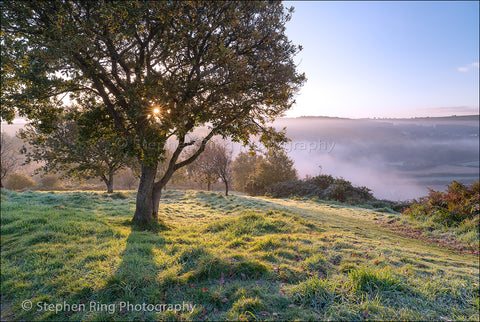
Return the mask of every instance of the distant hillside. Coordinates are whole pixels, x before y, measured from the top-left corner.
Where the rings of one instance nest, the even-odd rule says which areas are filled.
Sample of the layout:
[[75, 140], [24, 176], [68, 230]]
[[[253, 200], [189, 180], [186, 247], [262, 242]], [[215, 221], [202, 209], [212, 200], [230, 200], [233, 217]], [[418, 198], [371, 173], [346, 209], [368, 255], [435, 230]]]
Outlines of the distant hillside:
[[379, 120], [402, 121], [459, 121], [457, 120], [464, 121], [476, 121], [480, 120], [480, 115], [461, 115], [459, 116], [455, 115], [440, 117], [422, 117], [400, 118], [384, 118], [380, 117], [366, 118], [357, 118], [359, 119], [351, 118], [340, 117], [324, 116], [308, 116], [291, 117], [285, 117], [281, 119], [322, 119], [329, 120], [327, 119], [336, 120]]
[[387, 118], [384, 120], [402, 120], [407, 121], [411, 120], [420, 121], [479, 121], [480, 117], [480, 115], [462, 115], [460, 116], [454, 115], [450, 116], [440, 117], [425, 117], [403, 118]]

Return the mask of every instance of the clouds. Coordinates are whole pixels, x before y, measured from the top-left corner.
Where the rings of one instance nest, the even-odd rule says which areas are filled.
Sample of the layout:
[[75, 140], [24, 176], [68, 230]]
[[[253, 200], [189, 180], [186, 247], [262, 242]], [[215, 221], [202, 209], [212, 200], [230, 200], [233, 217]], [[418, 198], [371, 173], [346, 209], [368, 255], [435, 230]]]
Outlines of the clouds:
[[479, 68], [479, 63], [477, 62], [475, 62], [473, 63], [463, 67], [458, 67], [458, 71], [463, 72], [467, 72], [471, 69]]

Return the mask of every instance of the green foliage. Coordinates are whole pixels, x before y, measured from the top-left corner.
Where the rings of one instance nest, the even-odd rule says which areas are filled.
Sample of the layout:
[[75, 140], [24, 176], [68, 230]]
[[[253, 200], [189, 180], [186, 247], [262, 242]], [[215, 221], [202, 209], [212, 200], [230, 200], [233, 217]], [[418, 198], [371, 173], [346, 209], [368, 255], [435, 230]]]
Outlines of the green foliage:
[[317, 175], [319, 176], [304, 179], [302, 180], [291, 180], [274, 184], [267, 189], [267, 194], [276, 197], [285, 197], [296, 196], [315, 197], [328, 200], [333, 200], [341, 202], [350, 201], [348, 202], [362, 203], [374, 199], [369, 188], [363, 187], [355, 187], [348, 181], [342, 178], [334, 178], [330, 175]]
[[297, 178], [297, 172], [294, 166], [294, 162], [287, 154], [285, 150], [269, 150], [263, 160], [257, 164], [255, 173], [252, 180], [253, 188], [247, 184], [247, 192], [251, 194], [251, 195], [264, 194], [268, 188], [275, 183], [291, 180]]
[[240, 153], [232, 164], [232, 168], [234, 183], [235, 187], [240, 188], [240, 191], [244, 191], [252, 195], [264, 194], [268, 188], [275, 183], [291, 180], [297, 178], [297, 172], [294, 166], [293, 160], [287, 155], [286, 151], [282, 149], [276, 150], [268, 150], [263, 157], [256, 154], [244, 152]]
[[[75, 178], [79, 180], [84, 180], [92, 178], [99, 178], [106, 184], [108, 192], [113, 192], [113, 175], [132, 163], [125, 153], [123, 141], [117, 138], [112, 128], [112, 123], [104, 116], [98, 115], [99, 106], [88, 101], [78, 108], [86, 114], [81, 115], [75, 111], [59, 112], [55, 120], [51, 119], [50, 122], [54, 129], [43, 127], [43, 123], [33, 123], [20, 130], [19, 135], [30, 146], [22, 151], [26, 156], [26, 163], [35, 162], [41, 162], [42, 166], [35, 171], [49, 173], [61, 173], [62, 178]], [[95, 116], [94, 121], [86, 122], [86, 115], [93, 112]]]
[[314, 177], [308, 178], [305, 181], [305, 183], [308, 183], [319, 188], [320, 189], [324, 190], [328, 188], [330, 186], [335, 183], [335, 177], [334, 179], [331, 175], [321, 174]]
[[18, 173], [11, 173], [7, 178], [5, 184], [5, 188], [13, 190], [22, 190], [34, 187], [36, 183], [35, 182], [32, 178], [26, 175]]
[[[83, 126], [87, 124], [97, 125], [97, 120], [106, 120], [102, 124], [122, 146], [122, 152], [137, 159], [142, 165], [135, 221], [151, 222], [157, 209], [151, 209], [150, 200], [158, 201], [159, 191], [165, 187], [175, 171], [193, 162], [204, 150], [206, 144], [215, 134], [254, 148], [251, 138], [256, 135], [267, 148], [274, 148], [286, 141], [285, 133], [267, 125], [292, 106], [296, 94], [305, 81], [305, 75], [298, 73], [294, 57], [302, 48], [290, 42], [285, 33], [285, 25], [291, 19], [292, 11], [286, 10], [281, 2], [263, 1], [221, 2], [217, 1], [203, 2], [191, 1], [99, 2], [58, 0], [40, 5], [27, 1], [7, 1], [2, 3], [1, 17], [2, 65], [1, 118], [11, 122], [15, 114], [30, 119], [41, 133], [50, 134], [58, 128], [57, 119], [65, 109], [63, 97], [69, 94], [71, 103], [77, 105], [75, 123], [87, 132], [96, 128]], [[156, 176], [158, 163], [165, 160], [167, 140], [176, 146], [163, 175]], [[200, 127], [208, 129], [201, 138], [193, 139], [191, 134]], [[90, 102], [93, 108], [82, 108]]]
[[326, 276], [327, 270], [327, 266], [328, 266], [326, 261], [322, 254], [314, 254], [314, 255], [307, 258], [304, 263], [307, 269], [313, 272], [315, 272], [319, 273], [324, 276]]
[[255, 153], [244, 152], [240, 152], [232, 163], [231, 168], [232, 168], [233, 186], [235, 190], [240, 191], [245, 191], [245, 188], [253, 175], [255, 173], [256, 165], [263, 160], [263, 156], [259, 154]]
[[413, 203], [404, 213], [412, 218], [419, 220], [423, 220], [430, 219], [434, 222], [446, 226], [457, 226], [462, 223], [467, 223], [480, 216], [479, 199], [480, 201], [479, 181], [469, 186], [462, 184], [454, 180], [447, 188], [445, 192], [431, 190], [428, 196]]

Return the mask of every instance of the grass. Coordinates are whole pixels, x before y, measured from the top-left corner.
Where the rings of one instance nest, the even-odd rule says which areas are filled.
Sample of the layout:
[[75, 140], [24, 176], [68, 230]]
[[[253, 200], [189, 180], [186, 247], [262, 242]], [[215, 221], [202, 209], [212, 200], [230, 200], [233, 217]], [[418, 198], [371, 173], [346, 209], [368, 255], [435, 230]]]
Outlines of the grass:
[[[106, 321], [133, 320], [364, 320], [479, 320], [479, 270], [478, 257], [427, 244], [423, 241], [399, 235], [380, 224], [395, 215], [374, 210], [319, 201], [279, 199], [233, 195], [226, 197], [219, 193], [167, 190], [163, 195], [160, 210], [162, 220], [153, 232], [131, 227], [130, 222], [135, 206], [135, 193], [126, 191], [111, 195], [95, 192], [29, 192], [19, 193], [2, 190], [1, 219], [1, 284], [2, 320], [83, 320]], [[33, 309], [21, 309], [24, 300], [32, 301]], [[74, 310], [63, 305], [85, 305]], [[142, 308], [143, 303], [152, 307]]]

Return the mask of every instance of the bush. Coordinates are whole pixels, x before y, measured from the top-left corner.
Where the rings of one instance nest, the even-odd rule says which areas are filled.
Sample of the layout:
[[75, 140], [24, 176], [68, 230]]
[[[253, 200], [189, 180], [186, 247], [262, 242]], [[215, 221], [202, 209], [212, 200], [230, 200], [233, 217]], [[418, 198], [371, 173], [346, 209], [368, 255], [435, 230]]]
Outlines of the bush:
[[340, 202], [344, 202], [348, 200], [358, 202], [363, 202], [374, 199], [370, 189], [366, 187], [355, 187], [348, 181], [342, 178], [336, 178], [331, 186], [327, 189], [325, 194], [328, 199], [335, 200]]
[[441, 192], [430, 189], [429, 195], [413, 203], [404, 213], [412, 218], [419, 220], [425, 220], [430, 219], [434, 222], [447, 226], [456, 226], [463, 222], [470, 221], [479, 216], [480, 212], [479, 201], [480, 197], [478, 181], [473, 184], [469, 187], [454, 180], [447, 188], [446, 192]]
[[320, 175], [315, 177], [302, 180], [291, 180], [274, 184], [267, 189], [267, 194], [276, 197], [286, 197], [295, 196], [314, 197], [342, 202], [349, 201], [356, 203], [366, 202], [367, 201], [375, 199], [367, 187], [355, 187], [348, 181], [342, 178], [334, 178], [330, 175]]
[[5, 188], [13, 190], [22, 190], [26, 189], [31, 188], [35, 185], [35, 181], [31, 178], [23, 174], [15, 173], [12, 174], [8, 176], [5, 184]]
[[288, 180], [290, 181], [281, 182], [273, 185], [267, 190], [270, 195], [278, 198], [294, 196], [294, 195], [301, 196], [307, 196], [311, 197], [320, 195], [323, 190], [311, 183], [300, 180]]
[[323, 174], [325, 175], [319, 175], [305, 180], [305, 182], [313, 185], [323, 190], [326, 189], [334, 183], [335, 183], [336, 178], [335, 180], [331, 175], [327, 175]]
[[61, 185], [59, 183], [58, 177], [57, 177], [53, 175], [49, 175], [47, 176], [41, 177], [37, 184], [37, 189], [40, 190], [54, 190], [60, 188]]

